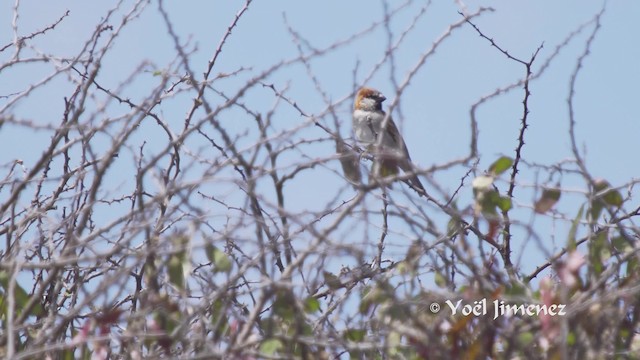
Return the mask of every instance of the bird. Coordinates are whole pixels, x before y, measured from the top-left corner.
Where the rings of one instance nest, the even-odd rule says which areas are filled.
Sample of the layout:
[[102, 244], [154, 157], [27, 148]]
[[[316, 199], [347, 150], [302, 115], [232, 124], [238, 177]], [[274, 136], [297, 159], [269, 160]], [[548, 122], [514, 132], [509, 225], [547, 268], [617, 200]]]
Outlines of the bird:
[[[399, 168], [408, 173], [413, 173], [414, 169], [406, 144], [391, 116], [386, 114], [381, 105], [387, 99], [380, 91], [367, 87], [361, 87], [356, 95], [352, 121], [355, 138], [359, 143], [367, 147], [366, 151], [374, 154], [374, 174], [383, 177], [397, 175]], [[424, 187], [415, 173], [409, 180], [410, 184], [421, 191], [426, 192]]]

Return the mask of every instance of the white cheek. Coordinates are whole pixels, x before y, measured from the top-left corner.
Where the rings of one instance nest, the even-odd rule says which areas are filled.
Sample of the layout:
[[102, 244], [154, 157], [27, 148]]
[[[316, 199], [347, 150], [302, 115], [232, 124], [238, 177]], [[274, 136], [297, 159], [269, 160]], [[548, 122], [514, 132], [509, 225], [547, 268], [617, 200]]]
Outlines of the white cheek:
[[354, 111], [353, 116], [353, 121], [358, 124], [364, 121], [366, 121], [367, 115], [367, 113], [361, 110], [358, 109]]

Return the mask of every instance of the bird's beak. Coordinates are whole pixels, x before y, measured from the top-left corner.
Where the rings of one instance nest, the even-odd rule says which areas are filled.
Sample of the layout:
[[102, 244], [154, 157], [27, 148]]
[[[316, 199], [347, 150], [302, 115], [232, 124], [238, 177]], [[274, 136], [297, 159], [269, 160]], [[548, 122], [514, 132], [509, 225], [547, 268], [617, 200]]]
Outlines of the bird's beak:
[[382, 102], [386, 100], [386, 97], [382, 95], [379, 96], [379, 101]]

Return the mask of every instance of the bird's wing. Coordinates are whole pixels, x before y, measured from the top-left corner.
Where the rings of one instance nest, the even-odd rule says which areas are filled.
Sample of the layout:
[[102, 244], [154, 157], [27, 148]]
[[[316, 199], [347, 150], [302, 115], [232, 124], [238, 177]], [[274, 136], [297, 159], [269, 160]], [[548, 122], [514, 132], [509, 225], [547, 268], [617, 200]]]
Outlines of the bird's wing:
[[395, 144], [397, 150], [401, 151], [406, 160], [411, 161], [411, 159], [405, 142], [393, 120], [390, 117], [387, 124], [388, 133]]

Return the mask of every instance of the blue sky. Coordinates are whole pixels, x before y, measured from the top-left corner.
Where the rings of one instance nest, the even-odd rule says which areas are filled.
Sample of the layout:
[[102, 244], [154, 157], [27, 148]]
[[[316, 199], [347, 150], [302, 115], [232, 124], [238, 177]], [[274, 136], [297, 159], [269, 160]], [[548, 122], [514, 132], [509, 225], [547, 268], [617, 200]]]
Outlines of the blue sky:
[[[412, 79], [394, 112], [415, 163], [426, 168], [467, 155], [469, 138], [469, 107], [482, 97], [523, 77], [525, 67], [507, 59], [468, 25], [456, 29]], [[637, 66], [640, 2], [629, 0], [610, 0], [607, 5], [600, 29], [578, 79], [576, 97], [577, 141], [591, 173], [619, 187], [638, 177], [636, 144], [640, 129], [636, 107], [640, 70]], [[218, 81], [220, 88], [230, 92], [275, 63], [298, 56], [298, 50], [286, 27], [290, 26], [314, 48], [324, 48], [382, 20], [384, 7], [382, 1], [255, 1], [228, 39], [214, 73], [229, 73], [245, 68], [238, 76]], [[594, 17], [604, 4], [600, 1], [465, 1], [470, 13], [482, 5], [495, 8], [474, 21], [483, 32], [514, 56], [526, 61], [544, 43], [533, 68], [534, 74], [569, 33]], [[567, 101], [570, 77], [593, 26], [589, 26], [562, 49], [541, 78], [531, 83], [530, 116], [523, 155], [527, 162], [550, 165], [572, 157], [568, 131]], [[153, 71], [166, 71], [177, 52], [154, 2], [119, 35], [104, 63], [97, 80], [104, 86], [113, 90], [145, 61], [141, 75], [123, 92], [133, 100], [141, 100], [160, 80]], [[309, 62], [314, 74], [332, 101], [346, 99], [337, 106], [342, 136], [350, 137], [351, 93], [383, 58], [389, 40], [382, 26], [354, 41]], [[71, 14], [55, 29], [29, 43], [39, 50], [60, 56], [76, 54], [93, 31], [96, 23], [116, 4], [112, 1], [93, 2], [79, 1], [20, 1], [19, 35], [26, 35], [56, 20], [68, 9]], [[236, 1], [164, 2], [176, 34], [194, 50], [189, 62], [196, 75], [201, 75], [225, 31], [244, 2]], [[420, 58], [447, 26], [461, 19], [457, 2], [434, 0], [394, 54], [394, 73], [386, 62], [366, 83], [387, 94], [389, 105], [395, 96], [394, 80], [401, 83]], [[500, 155], [513, 156], [522, 114], [522, 89], [517, 89], [478, 108], [480, 169], [486, 169]], [[73, 88], [67, 78], [60, 76], [7, 110], [9, 114], [41, 124], [58, 124], [64, 105], [61, 94], [69, 94]], [[318, 114], [327, 107], [301, 63], [276, 71], [264, 81], [284, 90], [307, 114]], [[290, 183], [289, 207], [300, 209], [322, 208], [335, 193], [343, 185], [332, 172], [318, 170]], [[0, 130], [0, 165], [22, 158], [26, 167], [40, 155], [51, 133], [4, 125]], [[0, 70], [0, 96], [22, 91], [52, 71], [50, 64], [26, 64]], [[178, 132], [190, 103], [189, 96], [177, 96], [159, 108], [162, 115]], [[525, 222], [534, 198], [528, 186], [546, 182], [524, 167], [518, 179], [526, 195], [517, 198], [516, 206]], [[252, 109], [267, 113], [277, 101], [270, 88], [255, 87], [243, 99]], [[390, 22], [395, 40], [428, 2], [413, 1]], [[289, 130], [308, 121], [293, 109], [281, 104], [274, 119], [276, 129]], [[0, 3], [0, 47], [12, 40], [12, 1]], [[467, 169], [458, 168], [436, 174], [435, 178], [445, 189], [454, 190]], [[156, 129], [136, 133], [131, 144], [146, 142], [150, 151], [165, 144]], [[330, 157], [334, 150], [325, 143], [303, 149], [309, 157]], [[566, 190], [584, 191], [586, 184], [576, 176], [564, 176], [561, 185]], [[559, 208], [572, 217], [583, 198], [578, 194], [560, 203]], [[568, 224], [562, 222], [554, 232], [555, 246], [563, 246]], [[297, 135], [309, 139], [327, 136], [310, 125]], [[133, 165], [122, 163], [123, 172], [112, 173], [114, 184], [127, 183], [126, 169]], [[233, 119], [242, 115], [242, 111], [230, 110], [227, 124], [233, 129]], [[469, 180], [461, 203], [470, 202]], [[0, 53], [0, 63], [6, 62], [13, 50]], [[126, 0], [119, 13], [126, 12], [134, 2]], [[239, 144], [250, 145], [252, 137], [239, 138]], [[548, 219], [538, 218], [534, 224], [546, 226]], [[115, 115], [125, 110], [113, 105]], [[389, 1], [390, 9], [402, 3]], [[0, 109], [8, 100], [0, 97]], [[334, 125], [327, 116], [325, 125]], [[246, 129], [237, 126], [238, 135]], [[523, 264], [526, 269], [537, 263]]]

